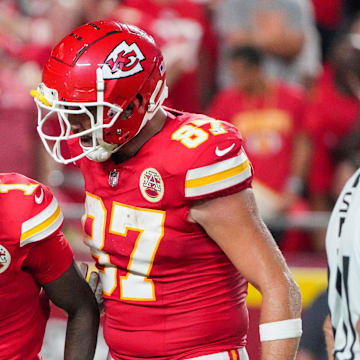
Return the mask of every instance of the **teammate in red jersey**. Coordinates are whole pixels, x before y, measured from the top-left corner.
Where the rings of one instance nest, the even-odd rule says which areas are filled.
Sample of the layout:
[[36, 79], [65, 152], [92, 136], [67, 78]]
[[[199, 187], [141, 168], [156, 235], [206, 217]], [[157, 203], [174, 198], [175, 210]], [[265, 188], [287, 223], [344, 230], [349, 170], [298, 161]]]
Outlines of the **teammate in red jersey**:
[[[95, 299], [89, 287], [80, 275], [74, 262], [72, 250], [60, 230], [63, 222], [63, 215], [56, 200], [48, 188], [37, 182], [17, 173], [0, 173], [0, 324], [0, 360], [39, 360], [46, 323], [49, 315], [49, 305], [47, 296], [58, 306], [68, 313], [68, 320], [64, 359], [93, 359], [96, 344], [99, 315]], [[46, 294], [41, 291], [42, 287]]]
[[[105, 338], [110, 350], [108, 359], [123, 360], [154, 358], [161, 360], [200, 359], [249, 359], [245, 349], [248, 324], [248, 315], [245, 301], [248, 280], [259, 289], [263, 297], [260, 331], [263, 359], [294, 359], [301, 330], [301, 304], [300, 293], [278, 248], [258, 214], [251, 189], [252, 168], [243, 149], [241, 136], [234, 126], [202, 115], [178, 112], [161, 106], [167, 94], [163, 58], [152, 38], [137, 27], [109, 21], [99, 21], [81, 26], [63, 39], [54, 49], [44, 69], [42, 84], [32, 92], [39, 110], [38, 131], [47, 150], [55, 160], [64, 163], [76, 161], [85, 178], [86, 206], [84, 225], [87, 241], [100, 272], [105, 306]], [[60, 134], [46, 133], [47, 125], [55, 112], [58, 116]], [[72, 157], [64, 158], [61, 145], [68, 141]]]

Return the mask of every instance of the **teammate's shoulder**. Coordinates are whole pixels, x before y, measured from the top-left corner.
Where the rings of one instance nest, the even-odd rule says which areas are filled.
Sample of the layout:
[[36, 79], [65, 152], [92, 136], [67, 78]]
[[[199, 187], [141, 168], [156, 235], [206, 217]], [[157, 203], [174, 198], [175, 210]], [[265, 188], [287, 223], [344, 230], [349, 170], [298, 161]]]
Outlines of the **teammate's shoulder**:
[[53, 197], [51, 191], [48, 187], [41, 183], [33, 179], [21, 174], [17, 173], [0, 173], [0, 194], [5, 195], [9, 197], [22, 198], [21, 206], [28, 203], [42, 203], [43, 201]]
[[33, 183], [36, 184], [40, 184], [37, 181], [24, 175], [19, 173], [14, 172], [12, 173], [0, 173], [0, 184], [17, 184], [15, 183], [24, 184], [29, 184]]
[[63, 215], [56, 199], [49, 188], [43, 184], [35, 180], [18, 173], [0, 173], [0, 200], [1, 206], [0, 213], [2, 218], [13, 225], [13, 228], [1, 229], [9, 232], [9, 237], [20, 240], [20, 245], [23, 246], [29, 243], [44, 239], [48, 236], [55, 232], [61, 227], [63, 220]]

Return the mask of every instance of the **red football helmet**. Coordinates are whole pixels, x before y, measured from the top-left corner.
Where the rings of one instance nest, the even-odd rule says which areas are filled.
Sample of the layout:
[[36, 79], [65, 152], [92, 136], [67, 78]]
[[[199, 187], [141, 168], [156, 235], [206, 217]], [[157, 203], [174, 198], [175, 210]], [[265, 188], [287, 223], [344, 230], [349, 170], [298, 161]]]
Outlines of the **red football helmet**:
[[[53, 50], [44, 68], [42, 81], [37, 90], [32, 91], [39, 112], [38, 121], [38, 131], [47, 151], [58, 162], [69, 163], [85, 156], [96, 161], [104, 161], [123, 144], [132, 139], [155, 114], [167, 96], [167, 87], [165, 83], [165, 69], [162, 55], [152, 37], [137, 27], [113, 21], [95, 21], [81, 26], [65, 37]], [[69, 139], [78, 138], [85, 135], [92, 137], [92, 146], [83, 146], [80, 140], [83, 151], [81, 155], [65, 159], [61, 151], [61, 142]], [[91, 128], [76, 134], [71, 132], [68, 114], [86, 114], [90, 117]], [[55, 112], [58, 116], [60, 133], [56, 135], [47, 132], [45, 124]], [[132, 112], [128, 117], [121, 115], [130, 104]]]

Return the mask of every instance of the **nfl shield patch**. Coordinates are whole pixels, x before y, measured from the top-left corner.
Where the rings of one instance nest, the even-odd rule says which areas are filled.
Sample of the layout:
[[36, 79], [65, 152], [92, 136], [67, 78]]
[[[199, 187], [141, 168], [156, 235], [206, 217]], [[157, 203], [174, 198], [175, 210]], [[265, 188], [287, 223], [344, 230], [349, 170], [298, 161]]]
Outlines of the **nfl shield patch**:
[[110, 186], [113, 187], [114, 187], [118, 185], [119, 173], [115, 168], [114, 170], [110, 172], [109, 176], [109, 180], [108, 181]]

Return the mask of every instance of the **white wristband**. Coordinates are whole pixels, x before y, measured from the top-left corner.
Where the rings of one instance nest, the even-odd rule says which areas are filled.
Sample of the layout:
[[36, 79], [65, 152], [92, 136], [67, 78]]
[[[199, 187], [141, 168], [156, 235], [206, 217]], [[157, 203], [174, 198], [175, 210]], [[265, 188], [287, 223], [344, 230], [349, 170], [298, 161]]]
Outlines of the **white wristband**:
[[260, 341], [269, 341], [300, 337], [302, 334], [302, 321], [300, 317], [295, 319], [291, 319], [280, 321], [265, 323], [260, 324], [259, 329], [260, 337]]

